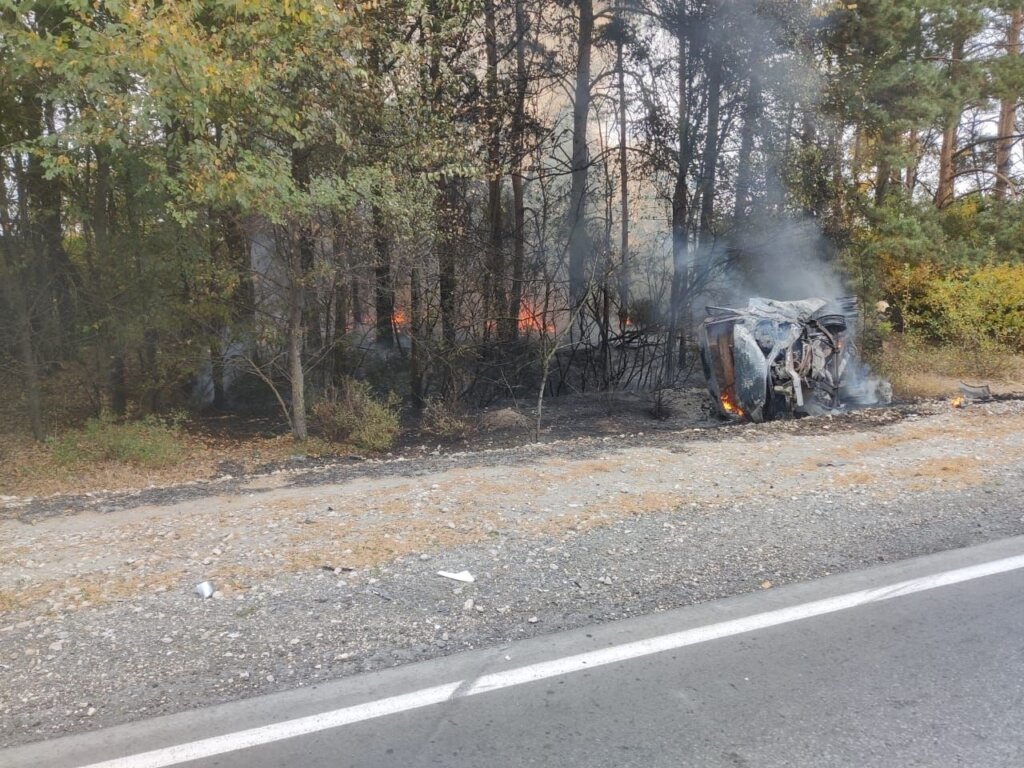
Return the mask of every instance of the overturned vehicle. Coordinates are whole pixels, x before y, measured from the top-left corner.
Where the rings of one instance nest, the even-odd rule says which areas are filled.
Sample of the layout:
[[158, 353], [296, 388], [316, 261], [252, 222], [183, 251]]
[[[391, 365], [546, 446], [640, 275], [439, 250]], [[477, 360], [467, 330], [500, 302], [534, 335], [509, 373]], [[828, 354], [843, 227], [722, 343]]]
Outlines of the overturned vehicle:
[[710, 392], [721, 415], [758, 422], [801, 415], [818, 415], [835, 412], [851, 405], [869, 405], [889, 401], [892, 392], [886, 384], [868, 375], [865, 367], [857, 357], [855, 343], [857, 300], [852, 298], [781, 301], [753, 297], [745, 308], [708, 307], [706, 318], [699, 328], [698, 339], [704, 371]]

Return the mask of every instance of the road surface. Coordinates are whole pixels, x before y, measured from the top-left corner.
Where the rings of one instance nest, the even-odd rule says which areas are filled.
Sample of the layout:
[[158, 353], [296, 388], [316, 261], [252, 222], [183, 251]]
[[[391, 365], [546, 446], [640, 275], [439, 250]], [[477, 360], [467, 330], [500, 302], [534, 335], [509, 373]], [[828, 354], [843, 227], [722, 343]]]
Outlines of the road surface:
[[172, 765], [199, 768], [446, 766], [667, 766], [966, 766], [1024, 766], [1024, 536], [779, 589], [403, 667], [322, 685], [0, 752], [0, 767], [149, 768]]

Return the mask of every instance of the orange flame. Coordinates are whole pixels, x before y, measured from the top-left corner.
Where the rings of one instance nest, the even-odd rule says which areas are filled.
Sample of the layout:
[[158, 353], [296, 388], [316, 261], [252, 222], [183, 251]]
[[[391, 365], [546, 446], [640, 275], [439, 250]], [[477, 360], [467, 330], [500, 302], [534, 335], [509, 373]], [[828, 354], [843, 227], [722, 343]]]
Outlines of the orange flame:
[[966, 399], [962, 396], [957, 396], [950, 401], [950, 405], [954, 408], [963, 408], [966, 404]]
[[722, 408], [727, 414], [733, 415], [742, 418], [745, 414], [743, 410], [734, 402], [732, 394], [727, 392], [722, 394], [720, 400]]
[[521, 304], [517, 323], [519, 331], [524, 333], [534, 331], [551, 333], [555, 331], [554, 323], [549, 321], [545, 322], [544, 313], [531, 307], [527, 302]]
[[408, 319], [404, 310], [397, 308], [393, 310], [392, 319], [393, 326], [398, 328], [405, 327], [408, 323]]

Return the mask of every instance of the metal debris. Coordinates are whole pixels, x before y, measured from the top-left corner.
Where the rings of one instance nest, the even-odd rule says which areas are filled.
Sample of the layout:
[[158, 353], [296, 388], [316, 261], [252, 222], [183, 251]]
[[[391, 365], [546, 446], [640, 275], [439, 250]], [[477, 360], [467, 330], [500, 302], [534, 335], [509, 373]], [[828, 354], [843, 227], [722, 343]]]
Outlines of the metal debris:
[[465, 570], [458, 572], [438, 571], [437, 575], [450, 579], [466, 583], [471, 583], [475, 582], [475, 579], [471, 573]]
[[959, 388], [961, 395], [968, 403], [973, 402], [984, 402], [994, 399], [991, 390], [988, 384], [971, 385], [961, 381]]

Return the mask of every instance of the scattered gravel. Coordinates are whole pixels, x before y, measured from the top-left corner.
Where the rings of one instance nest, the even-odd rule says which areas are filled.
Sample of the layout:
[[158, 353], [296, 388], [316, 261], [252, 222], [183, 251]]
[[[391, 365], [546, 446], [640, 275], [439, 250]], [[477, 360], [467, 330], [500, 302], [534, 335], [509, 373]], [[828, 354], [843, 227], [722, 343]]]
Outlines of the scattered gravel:
[[[1024, 533], [1024, 402], [1004, 401], [954, 411], [939, 403], [861, 412], [840, 418], [625, 434], [353, 467], [328, 467], [274, 484], [252, 478], [200, 498], [182, 497], [68, 513], [25, 504], [0, 523], [0, 740], [6, 746], [274, 691], [474, 648], [791, 583], [874, 564]], [[438, 571], [473, 574], [472, 584], [438, 576]], [[207, 579], [216, 590], [205, 600], [194, 589]]]

